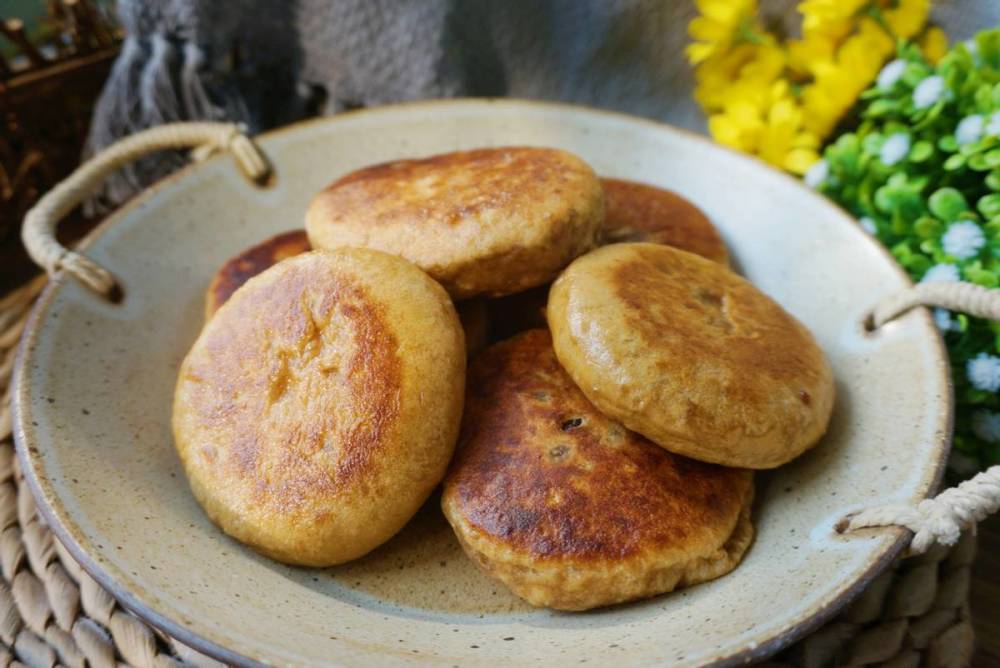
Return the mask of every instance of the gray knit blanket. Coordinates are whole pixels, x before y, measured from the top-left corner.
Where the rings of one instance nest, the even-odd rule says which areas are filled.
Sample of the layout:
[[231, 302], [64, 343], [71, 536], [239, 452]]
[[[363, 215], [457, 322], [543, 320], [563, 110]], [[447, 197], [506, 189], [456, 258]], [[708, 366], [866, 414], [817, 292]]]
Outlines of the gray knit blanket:
[[[696, 11], [690, 0], [120, 0], [116, 6], [127, 37], [95, 110], [86, 150], [91, 153], [134, 131], [163, 123], [188, 120], [224, 120], [243, 123], [253, 133], [313, 115], [407, 100], [457, 96], [505, 96], [568, 101], [630, 112], [701, 130], [704, 122], [691, 97], [692, 74], [683, 57], [687, 23]], [[935, 19], [955, 39], [964, 39], [980, 28], [1000, 24], [1000, 0], [935, 0]], [[117, 204], [184, 162], [180, 154], [144, 159], [110, 180], [104, 195], [110, 204]], [[773, 20], [795, 25], [794, 0], [761, 0]]]

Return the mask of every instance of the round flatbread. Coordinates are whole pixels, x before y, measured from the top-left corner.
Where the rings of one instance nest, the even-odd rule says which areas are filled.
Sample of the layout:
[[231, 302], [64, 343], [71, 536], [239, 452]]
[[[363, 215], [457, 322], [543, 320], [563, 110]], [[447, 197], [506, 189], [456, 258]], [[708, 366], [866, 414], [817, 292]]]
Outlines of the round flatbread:
[[714, 262], [671, 247], [645, 243], [607, 245], [574, 262], [551, 287], [547, 313], [557, 356], [577, 385], [600, 410], [670, 451], [705, 461], [748, 468], [774, 468], [794, 458], [818, 441], [828, 425], [834, 398], [833, 374], [824, 354], [807, 328], [746, 280]]
[[207, 324], [181, 366], [174, 397], [173, 428], [175, 443], [196, 500], [226, 533], [271, 557], [290, 564], [329, 566], [360, 557], [395, 534], [418, 509], [443, 476], [452, 454], [462, 413], [465, 361], [463, 334], [453, 304], [443, 289], [415, 266], [400, 258], [367, 249], [345, 249], [334, 252], [311, 252], [282, 262], [246, 282]]
[[728, 251], [718, 231], [703, 212], [687, 199], [672, 191], [641, 183], [617, 179], [603, 178], [601, 182], [606, 196], [606, 214], [603, 236], [603, 244], [626, 242], [647, 242], [672, 246], [727, 265], [729, 261]]
[[737, 566], [753, 537], [750, 514], [753, 491], [751, 472], [708, 464], [673, 455], [603, 415], [587, 400], [557, 362], [547, 330], [532, 330], [490, 348], [471, 365], [460, 445], [443, 486], [442, 508], [467, 553], [487, 572], [531, 604], [566, 610], [582, 610], [651, 596], [721, 576]]
[[306, 214], [306, 228], [313, 247], [324, 249], [353, 246], [373, 248], [404, 257], [424, 269], [458, 300], [477, 295], [494, 296], [514, 293], [551, 281], [572, 259], [597, 245], [604, 216], [604, 196], [599, 180], [587, 163], [567, 152], [547, 148], [509, 147], [450, 153], [417, 160], [400, 160], [361, 169], [344, 176], [316, 196]]
[[309, 251], [311, 247], [307, 236], [304, 230], [292, 230], [272, 237], [238, 254], [222, 265], [213, 277], [206, 292], [205, 305], [205, 317], [207, 321], [246, 281], [283, 260]]

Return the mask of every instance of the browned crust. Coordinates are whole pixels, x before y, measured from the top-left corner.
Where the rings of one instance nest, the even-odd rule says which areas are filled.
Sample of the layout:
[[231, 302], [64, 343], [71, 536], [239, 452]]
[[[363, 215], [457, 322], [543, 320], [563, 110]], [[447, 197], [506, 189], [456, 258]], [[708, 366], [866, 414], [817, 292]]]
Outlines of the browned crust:
[[251, 278], [283, 260], [312, 250], [305, 230], [292, 230], [272, 237], [244, 251], [230, 259], [215, 273], [206, 293], [205, 315], [207, 320], [231, 297], [234, 292]]
[[368, 166], [345, 175], [326, 188], [321, 194], [327, 200], [331, 222], [349, 219], [365, 211], [364, 220], [368, 226], [395, 225], [401, 222], [423, 225], [438, 223], [454, 226], [485, 212], [506, 208], [567, 179], [565, 153], [556, 150], [528, 147], [504, 147], [452, 152], [419, 159], [404, 159]]
[[603, 178], [601, 182], [604, 189], [606, 201], [606, 215], [604, 227], [604, 243], [635, 242], [648, 242], [672, 246], [693, 253], [722, 264], [728, 264], [729, 259], [726, 247], [718, 231], [702, 211], [687, 199], [672, 191], [641, 183], [617, 179]]
[[[478, 560], [486, 564], [517, 564], [550, 571], [597, 572], [626, 564], [688, 564], [693, 559], [715, 554], [730, 538], [749, 493], [751, 478], [749, 471], [725, 468], [672, 455], [599, 413], [558, 365], [547, 331], [533, 330], [494, 346], [477, 358], [470, 371], [459, 449], [446, 480], [441, 504], [466, 546], [474, 542]], [[566, 608], [566, 583], [554, 574], [555, 582], [543, 604]], [[620, 600], [618, 592], [593, 593], [604, 604]], [[517, 582], [505, 580], [517, 593], [523, 594]]]
[[421, 159], [399, 160], [358, 170], [339, 179], [317, 195], [307, 211], [306, 226], [313, 247], [326, 249], [347, 246], [369, 247], [395, 254], [414, 262], [442, 284], [456, 300], [478, 295], [495, 296], [514, 293], [551, 281], [572, 259], [596, 245], [604, 215], [603, 191], [593, 170], [577, 156], [554, 149], [530, 147], [501, 147], [449, 153]]

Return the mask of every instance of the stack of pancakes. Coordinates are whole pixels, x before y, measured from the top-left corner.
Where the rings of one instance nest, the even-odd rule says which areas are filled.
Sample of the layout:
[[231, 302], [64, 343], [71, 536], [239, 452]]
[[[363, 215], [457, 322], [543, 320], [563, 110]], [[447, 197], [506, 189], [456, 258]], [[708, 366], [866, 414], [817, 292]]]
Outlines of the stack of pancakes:
[[517, 147], [474, 150], [376, 165], [345, 175], [316, 196], [306, 214], [306, 229], [274, 237], [228, 261], [207, 290], [205, 328], [182, 365], [174, 402], [174, 439], [196, 498], [222, 530], [276, 560], [308, 566], [334, 565], [362, 556], [396, 534], [442, 481], [441, 507], [467, 554], [531, 604], [578, 611], [644, 597], [722, 576], [736, 566], [751, 543], [752, 470], [780, 466], [815, 444], [826, 430], [835, 397], [831, 369], [808, 329], [728, 267], [728, 253], [717, 231], [701, 211], [677, 194], [647, 185], [598, 177], [581, 158], [555, 149]]

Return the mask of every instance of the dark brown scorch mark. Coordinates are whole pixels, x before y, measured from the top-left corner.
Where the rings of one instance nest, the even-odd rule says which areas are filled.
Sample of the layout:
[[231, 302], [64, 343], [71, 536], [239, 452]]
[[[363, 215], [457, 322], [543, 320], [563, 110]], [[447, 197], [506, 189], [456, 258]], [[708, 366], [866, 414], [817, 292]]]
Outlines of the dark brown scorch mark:
[[616, 558], [679, 542], [735, 514], [749, 483], [749, 473], [675, 456], [600, 414], [575, 386], [556, 360], [548, 331], [534, 330], [497, 345], [482, 354], [471, 367], [459, 450], [444, 489], [472, 525], [516, 548], [542, 557], [592, 559]]

